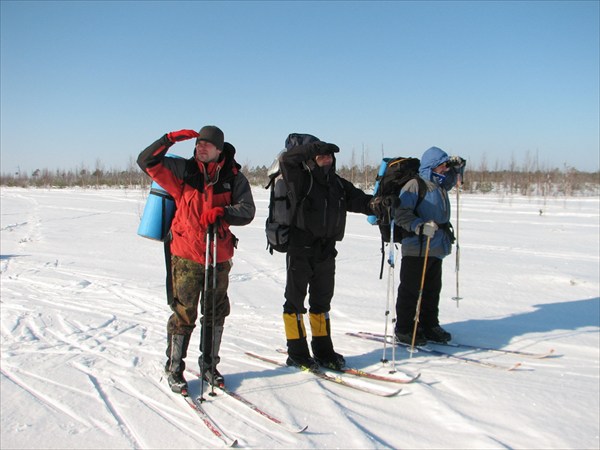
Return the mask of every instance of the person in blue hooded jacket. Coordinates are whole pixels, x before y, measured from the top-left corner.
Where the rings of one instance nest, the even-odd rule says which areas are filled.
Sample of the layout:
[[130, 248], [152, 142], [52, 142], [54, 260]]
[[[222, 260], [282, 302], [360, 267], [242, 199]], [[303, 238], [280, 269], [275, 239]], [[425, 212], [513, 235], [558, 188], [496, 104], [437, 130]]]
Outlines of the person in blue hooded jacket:
[[[406, 183], [399, 194], [400, 202], [394, 210], [394, 222], [411, 233], [402, 239], [401, 249], [402, 253], [400, 276], [400, 282], [396, 304], [396, 313], [395, 336], [398, 341], [408, 344], [412, 343], [416, 310], [424, 267], [425, 275], [415, 345], [424, 345], [428, 340], [445, 343], [451, 340], [451, 334], [441, 327], [439, 321], [439, 302], [442, 285], [442, 259], [450, 254], [454, 237], [452, 227], [450, 223], [451, 211], [448, 193], [462, 178], [466, 161], [458, 156], [450, 156], [440, 148], [431, 147], [422, 155], [419, 176], [424, 182], [414, 179]], [[430, 238], [427, 262], [425, 261], [427, 238]], [[419, 201], [419, 189], [426, 189], [424, 197]]]

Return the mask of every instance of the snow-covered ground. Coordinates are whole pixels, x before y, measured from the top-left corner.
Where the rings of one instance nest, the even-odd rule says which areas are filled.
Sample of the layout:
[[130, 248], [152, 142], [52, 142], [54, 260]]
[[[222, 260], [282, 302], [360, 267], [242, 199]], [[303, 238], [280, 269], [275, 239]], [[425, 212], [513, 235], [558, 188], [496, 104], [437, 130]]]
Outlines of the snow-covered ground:
[[[440, 319], [458, 342], [536, 352], [556, 350], [553, 357], [538, 359], [463, 350], [459, 354], [506, 366], [521, 362], [521, 368], [510, 372], [419, 353], [412, 357], [402, 348], [395, 353], [397, 370], [422, 373], [419, 381], [405, 385], [375, 382], [384, 389], [402, 386], [402, 393], [388, 399], [318, 380], [312, 375], [272, 366], [246, 357], [246, 350], [285, 360], [275, 349], [285, 345], [281, 316], [285, 276], [283, 255], [266, 252], [263, 228], [267, 205], [267, 191], [256, 187], [257, 217], [251, 225], [234, 229], [240, 241], [232, 271], [230, 293], [233, 314], [227, 319], [220, 367], [229, 387], [278, 417], [309, 428], [302, 434], [288, 433], [229, 398], [206, 396], [206, 408], [216, 421], [245, 448], [486, 448], [591, 449], [599, 447], [599, 198], [548, 199], [465, 194], [460, 197], [460, 294], [463, 298], [458, 306], [451, 298], [456, 295], [455, 257], [445, 260]], [[136, 235], [147, 192], [139, 190], [32, 190], [1, 188], [1, 448], [209, 448], [222, 446], [180, 397], [170, 393], [161, 378], [168, 311], [164, 291], [165, 270], [161, 244]], [[346, 356], [349, 365], [387, 375], [391, 366], [382, 367], [383, 344], [347, 336], [348, 331], [384, 331], [387, 279], [379, 280], [381, 255], [378, 231], [360, 215], [350, 215], [345, 240], [339, 244], [336, 291], [331, 314], [335, 348]], [[195, 330], [187, 365], [195, 370], [200, 329]], [[192, 379], [190, 389], [198, 395], [200, 382]]]

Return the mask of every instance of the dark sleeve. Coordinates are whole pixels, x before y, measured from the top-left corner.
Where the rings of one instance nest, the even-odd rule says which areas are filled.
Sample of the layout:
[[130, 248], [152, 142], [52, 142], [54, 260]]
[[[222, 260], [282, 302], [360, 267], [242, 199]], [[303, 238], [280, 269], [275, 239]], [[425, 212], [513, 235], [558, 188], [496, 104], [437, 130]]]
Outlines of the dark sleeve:
[[225, 207], [225, 214], [224, 219], [231, 225], [245, 225], [250, 223], [254, 218], [256, 209], [250, 185], [246, 177], [240, 172], [238, 172], [233, 183], [232, 201], [231, 204]]
[[296, 171], [301, 173], [303, 169], [303, 163], [304, 163], [312, 159], [317, 155], [315, 143], [308, 143], [310, 144], [300, 145], [282, 153], [280, 157], [280, 165], [284, 177], [292, 175]]
[[165, 134], [141, 152], [138, 157], [137, 162], [140, 168], [146, 173], [148, 173], [148, 169], [162, 162], [167, 152], [173, 143], [169, 141], [166, 134]]
[[186, 163], [184, 159], [165, 157], [167, 152], [173, 143], [169, 141], [166, 134], [165, 134], [141, 152], [138, 157], [137, 162], [140, 168], [170, 194], [177, 201], [181, 195]]
[[349, 212], [360, 213], [367, 215], [374, 214], [369, 206], [370, 199], [371, 200], [373, 195], [365, 194], [362, 190], [357, 188], [350, 182], [340, 177], [339, 177], [345, 190], [346, 196], [347, 209]]

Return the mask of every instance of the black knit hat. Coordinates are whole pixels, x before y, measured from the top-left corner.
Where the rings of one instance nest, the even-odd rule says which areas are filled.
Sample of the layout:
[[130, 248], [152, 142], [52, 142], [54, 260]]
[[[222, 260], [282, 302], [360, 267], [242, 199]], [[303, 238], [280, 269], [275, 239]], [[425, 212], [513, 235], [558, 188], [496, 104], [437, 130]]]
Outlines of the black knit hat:
[[208, 126], [204, 126], [199, 132], [196, 142], [204, 140], [209, 142], [213, 144], [219, 150], [223, 151], [224, 139], [224, 134], [221, 129], [215, 126], [210, 125]]

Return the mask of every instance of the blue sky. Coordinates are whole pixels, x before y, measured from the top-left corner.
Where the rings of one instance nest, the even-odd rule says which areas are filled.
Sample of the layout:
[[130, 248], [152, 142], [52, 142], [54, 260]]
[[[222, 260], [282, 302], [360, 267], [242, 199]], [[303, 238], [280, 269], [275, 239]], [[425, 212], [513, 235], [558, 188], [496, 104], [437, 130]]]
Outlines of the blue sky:
[[[104, 1], [1, 1], [1, 173], [39, 169], [126, 168], [146, 146], [168, 131], [214, 124], [224, 129], [226, 139], [235, 146], [240, 164], [269, 165], [290, 132], [307, 132], [340, 146], [339, 163], [349, 163], [352, 157], [377, 165], [382, 156], [419, 156], [432, 144], [466, 158], [473, 167], [503, 168], [537, 163], [541, 169], [570, 167], [594, 171], [599, 169], [600, 39], [598, 1], [345, 2], [264, 1], [218, 2]], [[172, 152], [184, 156], [192, 154], [192, 141], [177, 144]]]

